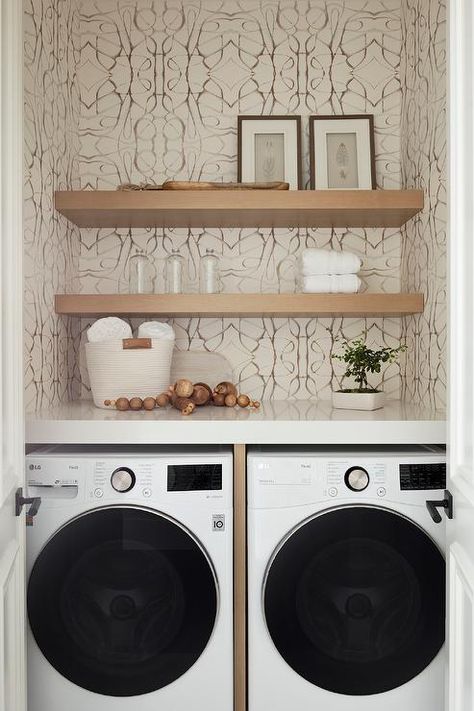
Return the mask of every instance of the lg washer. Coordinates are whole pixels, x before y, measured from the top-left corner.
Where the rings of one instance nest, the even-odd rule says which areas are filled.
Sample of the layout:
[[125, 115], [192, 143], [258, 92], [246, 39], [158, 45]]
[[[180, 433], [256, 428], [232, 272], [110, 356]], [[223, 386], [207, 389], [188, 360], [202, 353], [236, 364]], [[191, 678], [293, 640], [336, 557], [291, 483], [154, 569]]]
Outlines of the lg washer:
[[27, 457], [28, 494], [43, 499], [27, 538], [29, 636], [28, 641], [29, 711], [124, 711], [132, 706], [137, 711], [189, 711], [190, 703], [207, 711], [233, 711], [232, 559], [232, 451], [225, 449], [183, 451], [147, 448], [121, 450], [52, 448], [36, 451]]
[[445, 522], [426, 501], [442, 502], [446, 483], [445, 451], [426, 447], [374, 449], [342, 448], [302, 451], [251, 449], [248, 458], [249, 575], [248, 579], [249, 639], [249, 711], [284, 711], [288, 709], [336, 711], [444, 711], [445, 698], [444, 681], [445, 663]]

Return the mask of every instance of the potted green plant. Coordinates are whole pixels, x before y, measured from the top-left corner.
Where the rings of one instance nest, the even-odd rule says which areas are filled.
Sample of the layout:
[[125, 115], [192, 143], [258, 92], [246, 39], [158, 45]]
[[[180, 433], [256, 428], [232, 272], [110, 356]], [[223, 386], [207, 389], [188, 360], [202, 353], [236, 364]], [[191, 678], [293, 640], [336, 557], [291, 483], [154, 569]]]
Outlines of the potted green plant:
[[360, 338], [352, 342], [344, 341], [342, 345], [342, 354], [336, 354], [332, 357], [341, 361], [347, 366], [342, 378], [352, 377], [359, 387], [342, 389], [333, 392], [333, 407], [345, 409], [372, 410], [384, 407], [384, 392], [368, 386], [368, 373], [380, 373], [383, 365], [395, 362], [401, 352], [405, 351], [407, 347], [403, 345], [393, 348], [372, 349], [367, 346], [364, 340]]

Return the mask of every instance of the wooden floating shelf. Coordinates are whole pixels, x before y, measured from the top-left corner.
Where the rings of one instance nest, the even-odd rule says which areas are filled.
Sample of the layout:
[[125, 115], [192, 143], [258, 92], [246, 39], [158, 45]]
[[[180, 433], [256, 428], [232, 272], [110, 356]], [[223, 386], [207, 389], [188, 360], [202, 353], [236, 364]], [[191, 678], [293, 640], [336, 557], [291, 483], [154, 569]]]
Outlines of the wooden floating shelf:
[[269, 191], [247, 190], [239, 191], [205, 190], [204, 191], [60, 191], [55, 193], [55, 205], [57, 210], [75, 224], [84, 228], [128, 228], [167, 227], [196, 228], [208, 227], [239, 228], [260, 227], [265, 228], [314, 227], [400, 227], [424, 208], [424, 198], [422, 190], [333, 190]]
[[55, 300], [56, 313], [65, 315], [81, 317], [116, 315], [131, 316], [190, 317], [253, 317], [372, 316], [399, 316], [424, 312], [424, 294], [416, 293], [370, 293], [348, 294], [258, 294], [238, 293], [230, 294], [129, 295], [125, 294], [117, 295], [84, 294], [56, 295]]

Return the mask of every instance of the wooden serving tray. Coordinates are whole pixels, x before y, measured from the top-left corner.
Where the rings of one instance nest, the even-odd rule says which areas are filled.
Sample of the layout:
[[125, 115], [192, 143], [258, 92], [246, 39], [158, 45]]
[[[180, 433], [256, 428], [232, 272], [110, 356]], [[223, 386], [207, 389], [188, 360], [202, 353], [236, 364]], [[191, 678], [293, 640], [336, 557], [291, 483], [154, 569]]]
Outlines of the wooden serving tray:
[[234, 183], [190, 181], [166, 181], [162, 186], [162, 190], [179, 190], [183, 191], [188, 190], [289, 190], [289, 183], [283, 182], [247, 183]]

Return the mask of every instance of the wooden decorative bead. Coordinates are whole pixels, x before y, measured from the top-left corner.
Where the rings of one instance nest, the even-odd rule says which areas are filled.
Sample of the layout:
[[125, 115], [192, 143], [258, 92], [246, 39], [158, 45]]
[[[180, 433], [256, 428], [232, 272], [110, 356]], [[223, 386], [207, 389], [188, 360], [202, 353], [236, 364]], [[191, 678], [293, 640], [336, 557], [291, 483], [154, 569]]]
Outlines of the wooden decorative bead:
[[225, 397], [227, 397], [223, 394], [218, 393], [214, 393], [213, 396], [213, 404], [218, 407], [221, 407], [225, 405]]
[[194, 387], [190, 380], [184, 379], [180, 379], [175, 383], [174, 390], [178, 397], [190, 397], [193, 393]]
[[158, 407], [165, 407], [169, 405], [170, 401], [170, 395], [167, 393], [162, 393], [156, 397], [156, 403]]
[[222, 394], [225, 396], [231, 394], [237, 396], [237, 390], [234, 384], [228, 381], [224, 381], [215, 386], [214, 392], [218, 394]]
[[191, 398], [194, 403], [199, 406], [202, 406], [208, 403], [212, 396], [212, 392], [209, 387], [204, 384], [197, 383], [194, 386], [193, 392]]

